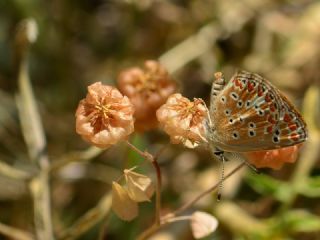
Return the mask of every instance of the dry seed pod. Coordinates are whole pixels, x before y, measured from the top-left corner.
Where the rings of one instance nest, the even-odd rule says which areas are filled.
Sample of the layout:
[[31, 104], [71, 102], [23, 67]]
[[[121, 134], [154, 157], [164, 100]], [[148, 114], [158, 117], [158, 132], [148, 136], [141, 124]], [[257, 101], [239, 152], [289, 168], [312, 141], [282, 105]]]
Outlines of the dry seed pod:
[[211, 215], [204, 212], [196, 211], [198, 212], [196, 212], [192, 214], [190, 223], [193, 236], [197, 239], [207, 236], [216, 230], [218, 226], [218, 222], [216, 218]]
[[82, 136], [82, 138], [96, 146], [102, 148], [106, 148], [118, 142], [127, 138], [134, 130], [134, 120], [133, 116], [134, 112], [133, 106], [127, 96], [124, 96], [115, 88], [111, 86], [101, 84], [101, 81], [88, 86], [88, 93], [85, 99], [81, 100], [76, 111], [76, 132]]
[[130, 198], [126, 190], [119, 184], [115, 182], [113, 182], [112, 187], [112, 208], [116, 215], [121, 219], [126, 221], [130, 221], [137, 217], [138, 213], [138, 207], [137, 203]]
[[176, 84], [167, 71], [158, 61], [147, 60], [144, 65], [144, 69], [138, 67], [134, 67], [123, 70], [119, 75], [118, 80], [118, 86], [122, 94], [128, 96], [135, 109], [134, 118], [135, 116], [135, 129], [138, 131], [145, 131], [157, 127], [158, 123], [156, 117], [156, 110], [163, 104], [164, 104], [168, 97], [176, 91]]
[[152, 196], [154, 192], [154, 186], [151, 179], [148, 177], [144, 175], [134, 172], [131, 170], [125, 169], [124, 172], [125, 177], [127, 185], [127, 190], [129, 195], [131, 199], [137, 202], [140, 202], [149, 201]]
[[205, 137], [205, 122], [207, 118], [207, 109], [202, 100], [200, 99], [196, 99], [192, 102], [188, 99], [184, 97], [180, 94], [172, 94], [168, 99], [166, 103], [160, 107], [157, 111], [157, 118], [165, 132], [170, 136], [171, 143], [176, 144], [183, 143], [186, 147], [193, 148], [198, 146], [201, 142], [206, 142]]

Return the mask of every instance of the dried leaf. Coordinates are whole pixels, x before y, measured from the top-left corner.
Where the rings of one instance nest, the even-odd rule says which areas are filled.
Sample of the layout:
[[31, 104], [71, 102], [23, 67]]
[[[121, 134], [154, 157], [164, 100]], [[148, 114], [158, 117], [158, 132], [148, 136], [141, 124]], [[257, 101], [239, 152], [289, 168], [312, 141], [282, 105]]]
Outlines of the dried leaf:
[[131, 199], [137, 202], [149, 201], [152, 196], [154, 192], [154, 186], [151, 179], [148, 177], [144, 175], [134, 172], [131, 170], [125, 169], [124, 172], [125, 178], [127, 183], [128, 193]]
[[138, 207], [137, 203], [130, 198], [126, 190], [119, 184], [115, 182], [113, 182], [112, 187], [112, 208], [116, 215], [121, 219], [126, 221], [130, 221], [134, 219], [138, 214]]
[[192, 214], [190, 223], [192, 231], [193, 236], [197, 239], [202, 238], [209, 235], [211, 233], [215, 231], [218, 225], [218, 222], [216, 218], [211, 215], [204, 212], [196, 211], [198, 212], [196, 212]]

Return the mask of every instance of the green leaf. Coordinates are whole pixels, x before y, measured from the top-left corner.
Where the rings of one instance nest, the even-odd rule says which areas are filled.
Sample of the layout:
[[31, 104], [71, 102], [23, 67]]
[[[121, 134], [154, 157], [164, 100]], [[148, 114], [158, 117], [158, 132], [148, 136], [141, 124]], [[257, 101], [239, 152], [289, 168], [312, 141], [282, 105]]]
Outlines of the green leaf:
[[304, 210], [291, 210], [293, 211], [286, 212], [283, 217], [283, 219], [282, 219], [292, 232], [309, 232], [320, 231], [320, 217]]
[[279, 201], [284, 202], [288, 201], [289, 200], [293, 190], [290, 184], [277, 180], [269, 176], [262, 174], [259, 175], [255, 174], [249, 174], [246, 178], [247, 183], [254, 189], [259, 193], [263, 195], [268, 195], [273, 197]]
[[313, 177], [308, 179], [304, 185], [299, 189], [299, 193], [302, 195], [312, 198], [315, 198], [320, 197], [320, 176], [316, 176], [318, 177]]
[[[129, 148], [128, 157], [128, 161], [126, 167], [126, 168], [130, 168], [134, 167], [139, 164], [144, 160], [138, 153], [130, 149]], [[146, 140], [143, 135], [138, 134], [134, 134], [130, 142], [138, 148], [143, 151], [146, 149]]]

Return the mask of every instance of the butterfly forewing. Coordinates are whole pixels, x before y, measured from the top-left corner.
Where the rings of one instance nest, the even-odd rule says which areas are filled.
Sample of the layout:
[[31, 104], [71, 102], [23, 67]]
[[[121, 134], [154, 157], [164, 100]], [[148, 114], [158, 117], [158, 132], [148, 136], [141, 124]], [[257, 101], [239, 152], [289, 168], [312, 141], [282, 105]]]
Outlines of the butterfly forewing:
[[223, 150], [241, 152], [276, 149], [297, 144], [304, 141], [307, 138], [306, 125], [301, 116], [295, 108], [270, 82], [258, 75], [244, 71], [238, 71], [232, 78], [226, 86], [218, 92], [211, 103], [210, 112], [211, 123], [210, 132], [210, 139], [212, 143]]

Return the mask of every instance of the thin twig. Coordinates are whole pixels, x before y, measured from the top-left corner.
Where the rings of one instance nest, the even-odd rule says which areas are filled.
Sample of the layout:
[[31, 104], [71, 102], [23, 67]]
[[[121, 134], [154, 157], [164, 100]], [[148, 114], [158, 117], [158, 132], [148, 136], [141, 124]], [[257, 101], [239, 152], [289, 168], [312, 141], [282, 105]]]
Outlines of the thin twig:
[[155, 159], [152, 163], [156, 171], [157, 176], [156, 193], [156, 210], [155, 223], [156, 225], [160, 225], [161, 218], [160, 214], [161, 214], [161, 180], [161, 172], [160, 167], [157, 161]]
[[307, 183], [311, 171], [314, 166], [319, 158], [320, 130], [316, 124], [316, 118], [314, 109], [314, 105], [315, 106], [319, 105], [320, 91], [316, 86], [311, 86], [306, 93], [303, 104], [303, 114], [305, 118], [308, 128], [309, 135], [308, 144], [306, 144], [302, 150], [300, 157], [300, 161], [298, 161], [294, 172], [291, 179], [293, 191], [288, 199], [288, 201], [284, 202], [279, 211], [283, 212], [287, 210], [294, 202], [299, 193]]
[[[213, 186], [201, 193], [193, 199], [182, 206], [173, 212], [166, 215], [161, 218], [161, 224], [157, 226], [158, 225], [153, 225], [138, 236], [137, 240], [145, 240], [156, 232], [161, 228], [168, 224], [174, 219], [176, 218], [176, 216], [189, 208], [195, 203], [205, 196], [206, 195], [217, 189], [220, 183], [221, 183], [221, 179], [220, 181], [214, 184]], [[228, 179], [231, 176], [245, 166], [245, 162], [242, 162], [229, 173], [225, 176], [224, 180]]]
[[[190, 201], [186, 203], [182, 206], [173, 212], [168, 215], [170, 218], [178, 215], [189, 208], [198, 201], [206, 195], [209, 194], [215, 190], [216, 190], [223, 180], [221, 180], [200, 194]], [[245, 163], [243, 162], [236, 167], [230, 172], [226, 175], [225, 174], [224, 180], [228, 179], [231, 176], [245, 166]], [[166, 218], [165, 216], [164, 219]]]
[[4, 175], [5, 176], [15, 179], [20, 180], [27, 180], [31, 178], [32, 176], [32, 174], [28, 172], [18, 169], [15, 168], [11, 166], [0, 160], [0, 173]]
[[154, 156], [146, 151], [144, 152], [139, 149], [127, 141], [128, 146], [135, 151], [145, 159], [151, 162], [156, 172], [157, 177], [156, 188], [156, 196], [155, 219], [155, 223], [153, 223], [157, 226], [160, 226], [161, 218], [160, 220], [161, 204], [161, 170], [159, 165], [157, 161]]
[[93, 226], [95, 225], [107, 216], [111, 208], [111, 204], [112, 200], [111, 195], [110, 193], [106, 193], [101, 199], [98, 204], [87, 212], [81, 217], [69, 228], [60, 234], [59, 240], [70, 240], [75, 239], [84, 233]]
[[0, 223], [0, 233], [5, 236], [9, 237], [10, 239], [21, 240], [34, 240], [34, 237], [29, 233], [13, 227], [5, 225], [6, 224]]
[[140, 239], [145, 239], [144, 235], [147, 234], [145, 235], [150, 236], [146, 233], [153, 230], [151, 229], [156, 229], [160, 227], [161, 225], [161, 215], [160, 217], [161, 209], [161, 170], [159, 165], [155, 157], [151, 154], [147, 152], [143, 152], [135, 146], [131, 144], [131, 143], [127, 141], [128, 146], [135, 151], [145, 159], [151, 162], [155, 170], [157, 175], [156, 190], [156, 198], [155, 217], [155, 221], [153, 225], [144, 232], [137, 238]]
[[20, 121], [24, 138], [27, 145], [30, 159], [39, 167], [40, 173], [30, 182], [30, 187], [32, 191], [34, 203], [34, 214], [36, 231], [38, 239], [43, 239], [50, 240], [54, 239], [51, 219], [50, 196], [49, 176], [48, 172], [49, 166], [49, 160], [46, 151], [46, 140], [38, 108], [28, 73], [28, 49], [31, 43], [35, 41], [37, 33], [37, 27], [36, 22], [32, 19], [24, 19], [19, 25], [15, 38], [15, 51], [17, 71], [18, 73], [17, 78], [18, 92], [16, 96]]
[[61, 169], [69, 164], [77, 162], [87, 162], [93, 159], [104, 151], [104, 149], [99, 148], [92, 146], [87, 149], [82, 151], [76, 151], [68, 153], [64, 155], [58, 159], [54, 161], [53, 162], [50, 168], [50, 172], [53, 173], [55, 173]]

